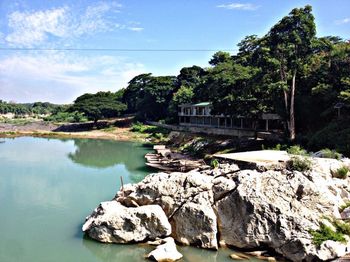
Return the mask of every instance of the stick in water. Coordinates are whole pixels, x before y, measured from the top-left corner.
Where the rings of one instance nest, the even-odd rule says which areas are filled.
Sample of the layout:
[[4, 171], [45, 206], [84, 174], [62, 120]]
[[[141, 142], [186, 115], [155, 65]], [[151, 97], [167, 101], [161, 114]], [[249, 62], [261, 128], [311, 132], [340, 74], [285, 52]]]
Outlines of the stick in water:
[[120, 176], [121, 184], [121, 189], [123, 197], [125, 197], [124, 192], [124, 187], [123, 178], [124, 177]]

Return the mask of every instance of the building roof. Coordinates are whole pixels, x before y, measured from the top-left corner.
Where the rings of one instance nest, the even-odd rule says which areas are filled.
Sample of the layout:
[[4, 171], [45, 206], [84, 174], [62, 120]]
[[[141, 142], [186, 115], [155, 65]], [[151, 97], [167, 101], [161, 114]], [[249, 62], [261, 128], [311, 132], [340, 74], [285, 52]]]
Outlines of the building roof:
[[202, 103], [192, 104], [182, 104], [178, 106], [180, 107], [200, 107], [209, 106], [213, 103], [209, 102], [200, 102]]
[[211, 102], [203, 102], [195, 104], [192, 106], [208, 106], [212, 104]]

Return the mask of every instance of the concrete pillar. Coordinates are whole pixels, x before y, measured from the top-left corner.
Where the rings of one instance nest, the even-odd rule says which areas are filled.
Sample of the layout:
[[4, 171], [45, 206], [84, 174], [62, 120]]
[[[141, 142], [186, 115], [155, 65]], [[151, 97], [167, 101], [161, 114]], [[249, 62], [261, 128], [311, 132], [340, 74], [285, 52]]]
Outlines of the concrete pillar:
[[225, 128], [227, 128], [227, 118], [225, 116]]
[[241, 129], [243, 129], [243, 118], [241, 118]]
[[269, 121], [267, 118], [266, 121], [265, 130], [268, 131], [269, 129]]

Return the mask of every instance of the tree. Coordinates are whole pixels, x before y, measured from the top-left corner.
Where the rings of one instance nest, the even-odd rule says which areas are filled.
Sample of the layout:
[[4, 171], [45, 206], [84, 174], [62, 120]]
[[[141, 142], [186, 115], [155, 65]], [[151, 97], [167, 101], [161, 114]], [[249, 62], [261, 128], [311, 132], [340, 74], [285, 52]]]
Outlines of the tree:
[[117, 100], [117, 95], [110, 92], [99, 92], [95, 94], [85, 94], [79, 97], [75, 100], [73, 105], [70, 107], [69, 111], [73, 112], [75, 111], [79, 112], [84, 113], [87, 118], [94, 121], [95, 126], [97, 122], [100, 119], [118, 116], [124, 111], [126, 110], [126, 105]]
[[135, 113], [137, 110], [137, 104], [139, 100], [143, 98], [144, 94], [144, 88], [149, 84], [152, 79], [152, 77], [150, 73], [148, 74], [141, 74], [135, 77], [131, 80], [129, 82], [127, 87], [124, 91], [122, 100], [127, 106], [127, 111], [130, 113]]
[[296, 8], [291, 11], [289, 15], [285, 17], [274, 26], [272, 28], [266, 37], [270, 51], [271, 59], [274, 59], [274, 61], [278, 67], [279, 78], [277, 83], [282, 90], [285, 110], [288, 116], [287, 119], [287, 123], [290, 139], [294, 140], [296, 135], [295, 126], [295, 98], [297, 74], [302, 72], [306, 67], [308, 60], [312, 53], [312, 41], [314, 40], [316, 33], [316, 29], [312, 13], [312, 7], [308, 5], [303, 8]]
[[209, 62], [209, 64], [213, 66], [217, 65], [221, 63], [225, 63], [230, 61], [231, 60], [231, 56], [230, 53], [221, 51], [219, 51], [215, 53], [212, 58]]
[[138, 98], [137, 101], [136, 108], [138, 113], [138, 117], [142, 120], [157, 120], [166, 118], [169, 115], [167, 110], [173, 94], [176, 90], [176, 78], [173, 76], [162, 76], [154, 77], [152, 76], [147, 84], [143, 86], [142, 93], [143, 95]]

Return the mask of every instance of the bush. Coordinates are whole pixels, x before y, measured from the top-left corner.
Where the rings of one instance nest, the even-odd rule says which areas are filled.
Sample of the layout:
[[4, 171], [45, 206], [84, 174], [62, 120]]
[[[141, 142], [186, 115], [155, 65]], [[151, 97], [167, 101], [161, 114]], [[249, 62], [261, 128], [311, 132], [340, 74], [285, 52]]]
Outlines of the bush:
[[296, 171], [303, 172], [311, 170], [312, 164], [312, 163], [307, 157], [303, 157], [295, 156], [296, 157], [291, 157], [291, 158], [287, 163], [287, 169], [292, 171]]
[[295, 145], [290, 147], [287, 149], [287, 151], [289, 154], [298, 155], [306, 156], [308, 155], [307, 151], [300, 146], [299, 145]]
[[320, 228], [317, 230], [310, 230], [310, 233], [312, 236], [313, 243], [318, 246], [319, 246], [325, 241], [330, 240], [342, 242], [346, 242], [346, 240], [343, 233], [336, 231], [334, 231], [328, 226], [323, 223], [320, 223]]
[[322, 159], [323, 158], [327, 158], [338, 159], [338, 160], [342, 158], [342, 154], [338, 153], [336, 150], [332, 150], [328, 148], [325, 148], [320, 151]]
[[84, 115], [84, 114], [77, 112], [58, 112], [56, 113], [44, 118], [44, 121], [57, 122], [68, 122], [73, 123], [86, 122], [87, 120], [87, 119]]
[[333, 177], [341, 179], [346, 179], [348, 175], [349, 169], [347, 166], [343, 166], [339, 168], [334, 172]]

